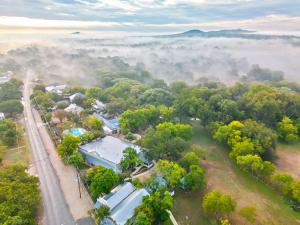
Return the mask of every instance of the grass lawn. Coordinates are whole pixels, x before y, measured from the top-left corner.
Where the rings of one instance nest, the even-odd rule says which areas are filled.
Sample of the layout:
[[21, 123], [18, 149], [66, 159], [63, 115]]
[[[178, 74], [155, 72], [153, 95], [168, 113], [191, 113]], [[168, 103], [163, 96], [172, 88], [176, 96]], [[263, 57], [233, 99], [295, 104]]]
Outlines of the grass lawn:
[[[201, 162], [206, 172], [207, 186], [207, 191], [217, 188], [222, 192], [230, 194], [237, 202], [237, 208], [230, 218], [233, 224], [246, 224], [239, 214], [240, 208], [246, 205], [254, 205], [257, 209], [257, 222], [254, 224], [268, 224], [289, 225], [300, 224], [300, 213], [297, 213], [291, 210], [283, 198], [276, 193], [268, 186], [262, 183], [246, 173], [237, 168], [228, 158], [228, 150], [224, 147], [215, 144], [206, 131], [198, 124], [194, 124], [194, 137], [191, 142], [193, 144], [199, 144], [206, 148], [206, 159]], [[174, 215], [180, 224], [185, 225], [213, 224], [208, 221], [203, 215], [201, 209], [201, 193], [197, 192], [188, 194], [178, 192], [175, 196], [175, 204]]]

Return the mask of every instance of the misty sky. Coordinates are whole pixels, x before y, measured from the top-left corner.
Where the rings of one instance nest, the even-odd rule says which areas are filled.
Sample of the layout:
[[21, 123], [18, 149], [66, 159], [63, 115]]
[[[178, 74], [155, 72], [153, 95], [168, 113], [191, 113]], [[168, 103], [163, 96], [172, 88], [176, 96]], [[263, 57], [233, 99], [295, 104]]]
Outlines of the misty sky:
[[300, 0], [180, 0], [73, 0], [0, 0], [0, 29], [25, 28], [46, 28], [77, 29], [106, 30], [137, 31], [144, 32], [181, 31], [189, 29], [202, 29], [206, 30], [217, 29], [241, 28], [261, 31], [278, 32], [300, 32]]

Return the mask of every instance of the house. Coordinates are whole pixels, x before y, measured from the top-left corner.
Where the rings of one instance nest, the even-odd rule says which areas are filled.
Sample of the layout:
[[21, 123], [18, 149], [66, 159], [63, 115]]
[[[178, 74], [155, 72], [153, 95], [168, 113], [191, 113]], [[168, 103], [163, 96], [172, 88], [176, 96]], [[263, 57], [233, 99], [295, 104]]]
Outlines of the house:
[[81, 152], [85, 157], [86, 162], [91, 165], [101, 165], [107, 168], [111, 168], [117, 173], [121, 173], [121, 169], [120, 164], [123, 157], [123, 151], [129, 147], [134, 148], [139, 155], [141, 160], [148, 165], [148, 161], [144, 159], [146, 158], [144, 152], [141, 147], [114, 137], [112, 136], [106, 136], [105, 138], [99, 139], [87, 144], [83, 145], [79, 147], [79, 152]]
[[5, 119], [5, 114], [2, 112], [0, 112], [0, 121]]
[[10, 81], [11, 78], [13, 74], [11, 71], [7, 71], [7, 72], [2, 74], [0, 77], [0, 84], [6, 83], [6, 82]]
[[119, 133], [120, 129], [119, 120], [117, 118], [113, 119], [107, 119], [103, 116], [99, 114], [93, 114], [96, 116], [102, 121], [103, 121], [104, 124], [103, 129], [106, 135], [107, 133], [107, 135]]
[[69, 95], [70, 102], [74, 102], [76, 98], [77, 99], [84, 99], [85, 97], [85, 95], [79, 92], [74, 94], [70, 96]]
[[96, 208], [100, 208], [104, 205], [110, 207], [110, 215], [103, 220], [101, 224], [104, 225], [125, 225], [127, 221], [133, 217], [135, 209], [142, 204], [143, 197], [149, 195], [149, 192], [145, 189], [137, 189], [131, 182], [127, 182], [120, 185], [111, 191], [111, 193], [103, 197], [99, 197], [95, 205]]
[[48, 92], [54, 93], [60, 95], [62, 95], [65, 90], [67, 87], [67, 85], [53, 85], [45, 87], [45, 91]]
[[82, 107], [78, 106], [75, 104], [71, 104], [66, 108], [64, 109], [65, 111], [73, 114], [79, 115], [84, 109]]
[[102, 102], [98, 100], [97, 99], [93, 105], [92, 103], [92, 109], [97, 112], [100, 112], [105, 110], [106, 105]]

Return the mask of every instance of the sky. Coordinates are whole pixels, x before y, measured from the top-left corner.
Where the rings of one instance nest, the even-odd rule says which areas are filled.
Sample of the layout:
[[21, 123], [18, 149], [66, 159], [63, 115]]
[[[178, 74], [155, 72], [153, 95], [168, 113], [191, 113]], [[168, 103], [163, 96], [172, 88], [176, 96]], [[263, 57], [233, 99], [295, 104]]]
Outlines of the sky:
[[170, 32], [168, 33], [183, 31], [191, 29], [211, 30], [220, 29], [232, 29], [239, 28], [272, 33], [300, 33], [300, 0], [69, 0], [0, 0], [0, 31], [5, 32], [12, 32], [18, 30], [32, 31], [51, 30], [81, 30], [108, 31], [143, 32]]

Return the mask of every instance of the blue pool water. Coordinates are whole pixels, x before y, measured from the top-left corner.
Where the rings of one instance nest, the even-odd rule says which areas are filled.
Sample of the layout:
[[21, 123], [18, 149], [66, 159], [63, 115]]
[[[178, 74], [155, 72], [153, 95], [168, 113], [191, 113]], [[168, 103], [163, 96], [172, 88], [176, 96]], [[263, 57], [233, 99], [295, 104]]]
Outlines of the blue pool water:
[[78, 137], [82, 136], [86, 131], [85, 129], [81, 128], [74, 128], [67, 130], [62, 133], [67, 134], [71, 134]]

